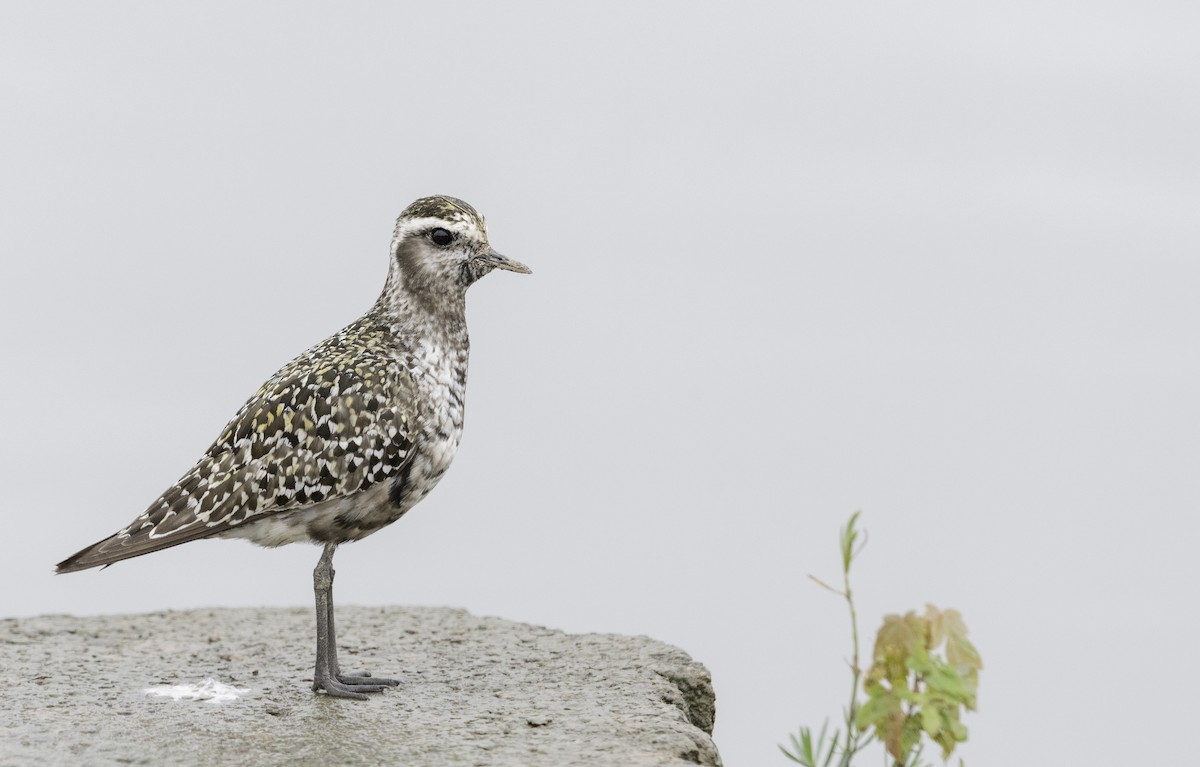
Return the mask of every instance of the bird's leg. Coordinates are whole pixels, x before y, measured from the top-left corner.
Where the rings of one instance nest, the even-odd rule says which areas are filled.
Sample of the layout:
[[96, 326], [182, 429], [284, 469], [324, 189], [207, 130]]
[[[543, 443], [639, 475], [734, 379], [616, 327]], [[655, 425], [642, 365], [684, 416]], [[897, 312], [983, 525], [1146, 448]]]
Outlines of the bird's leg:
[[[396, 686], [400, 684], [398, 680], [381, 677], [373, 677], [369, 671], [341, 672], [337, 654], [335, 619], [335, 610], [332, 597], [332, 583], [336, 574], [331, 565], [332, 555], [331, 551], [330, 556], [329, 582], [327, 606], [327, 666], [330, 676], [346, 685], [351, 685], [360, 688], [364, 686]], [[327, 544], [326, 548], [336, 548], [336, 544]]]
[[332, 558], [337, 544], [327, 543], [314, 572], [314, 587], [316, 607], [317, 637], [317, 649], [313, 685], [314, 691], [323, 690], [332, 697], [366, 700], [365, 692], [377, 692], [386, 688], [393, 680], [377, 681], [364, 677], [353, 678], [357, 683], [346, 684], [339, 680], [333, 624], [332, 585], [333, 577]]

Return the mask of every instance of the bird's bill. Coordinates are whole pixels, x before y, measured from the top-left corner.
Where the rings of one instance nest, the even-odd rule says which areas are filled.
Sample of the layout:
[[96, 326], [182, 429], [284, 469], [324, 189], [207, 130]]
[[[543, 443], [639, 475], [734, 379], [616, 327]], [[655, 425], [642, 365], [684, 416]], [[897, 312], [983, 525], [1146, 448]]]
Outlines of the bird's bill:
[[496, 268], [526, 274], [531, 274], [532, 270], [527, 266], [519, 262], [505, 256], [490, 247], [487, 252], [478, 258], [482, 262]]

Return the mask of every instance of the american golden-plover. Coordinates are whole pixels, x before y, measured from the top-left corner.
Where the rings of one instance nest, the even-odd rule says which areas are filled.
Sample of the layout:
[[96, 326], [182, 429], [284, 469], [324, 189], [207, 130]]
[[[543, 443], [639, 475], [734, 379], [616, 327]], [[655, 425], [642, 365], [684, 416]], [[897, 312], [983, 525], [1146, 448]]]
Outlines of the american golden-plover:
[[396, 521], [434, 488], [452, 463], [462, 432], [469, 343], [465, 317], [465, 294], [469, 286], [496, 268], [528, 274], [529, 268], [491, 249], [484, 220], [470, 205], [449, 196], [417, 199], [398, 217], [391, 245], [389, 273], [380, 298], [359, 320], [295, 358], [268, 380], [238, 412], [199, 461], [126, 528], [60, 562], [56, 571], [66, 573], [109, 564], [201, 538], [238, 536], [267, 547], [308, 541], [325, 547], [314, 571], [317, 629], [317, 650], [313, 688], [335, 697], [360, 699], [398, 683], [391, 679], [341, 671], [337, 657], [332, 596], [332, 559], [338, 544], [358, 540]]

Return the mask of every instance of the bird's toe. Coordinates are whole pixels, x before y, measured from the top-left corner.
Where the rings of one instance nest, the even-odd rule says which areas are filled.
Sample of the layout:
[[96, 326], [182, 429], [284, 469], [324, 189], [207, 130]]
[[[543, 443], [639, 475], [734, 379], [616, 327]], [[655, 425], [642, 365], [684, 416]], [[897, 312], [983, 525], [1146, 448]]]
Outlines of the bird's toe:
[[373, 677], [369, 671], [360, 671], [356, 672], [350, 672], [340, 673], [336, 675], [336, 679], [344, 685], [360, 687], [363, 686], [373, 686], [392, 687], [400, 685], [401, 681], [397, 679], [382, 677]]

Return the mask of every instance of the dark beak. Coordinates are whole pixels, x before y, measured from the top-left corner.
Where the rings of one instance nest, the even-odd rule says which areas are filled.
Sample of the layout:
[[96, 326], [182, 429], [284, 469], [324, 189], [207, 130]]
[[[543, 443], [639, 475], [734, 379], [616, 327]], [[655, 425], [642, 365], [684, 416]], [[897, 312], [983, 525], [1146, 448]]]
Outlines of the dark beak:
[[481, 256], [477, 257], [478, 261], [496, 268], [502, 269], [519, 273], [528, 274], [532, 273], [531, 269], [525, 265], [519, 262], [505, 256], [490, 247], [487, 252]]

